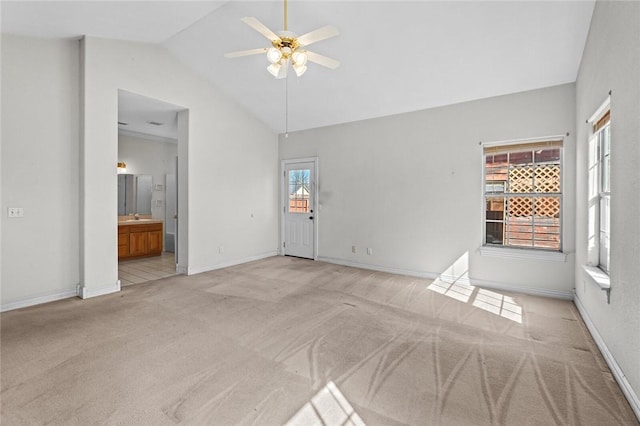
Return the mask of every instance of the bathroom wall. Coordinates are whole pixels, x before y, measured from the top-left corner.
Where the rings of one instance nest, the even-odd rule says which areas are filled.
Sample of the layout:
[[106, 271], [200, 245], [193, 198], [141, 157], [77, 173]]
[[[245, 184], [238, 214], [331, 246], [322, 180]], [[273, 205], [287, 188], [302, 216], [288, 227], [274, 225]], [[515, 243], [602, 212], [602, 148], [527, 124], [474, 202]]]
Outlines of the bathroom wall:
[[[128, 174], [135, 174], [152, 175], [153, 187], [151, 206], [151, 210], [153, 218], [165, 220], [165, 201], [166, 197], [165, 174], [175, 174], [175, 164], [178, 153], [177, 140], [169, 140], [141, 134], [135, 134], [128, 132], [118, 132], [118, 162], [126, 162]], [[158, 184], [162, 185], [162, 190], [155, 190]], [[156, 203], [159, 199], [161, 204]]]

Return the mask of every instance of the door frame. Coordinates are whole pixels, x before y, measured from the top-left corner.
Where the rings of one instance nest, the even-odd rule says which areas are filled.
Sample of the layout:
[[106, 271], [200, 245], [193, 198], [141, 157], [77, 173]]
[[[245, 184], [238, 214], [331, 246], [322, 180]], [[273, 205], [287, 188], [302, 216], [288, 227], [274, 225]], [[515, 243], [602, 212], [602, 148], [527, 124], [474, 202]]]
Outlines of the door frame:
[[284, 241], [285, 243], [285, 212], [286, 207], [285, 198], [287, 191], [285, 182], [286, 178], [286, 166], [290, 164], [314, 162], [314, 174], [313, 179], [314, 183], [312, 193], [314, 200], [313, 204], [315, 208], [313, 213], [314, 217], [313, 224], [313, 260], [317, 260], [318, 256], [318, 223], [320, 208], [319, 201], [318, 180], [319, 174], [318, 157], [303, 157], [299, 158], [285, 159], [281, 160], [280, 179], [280, 201], [279, 205], [280, 217], [280, 234], [279, 255], [284, 257], [285, 253]]

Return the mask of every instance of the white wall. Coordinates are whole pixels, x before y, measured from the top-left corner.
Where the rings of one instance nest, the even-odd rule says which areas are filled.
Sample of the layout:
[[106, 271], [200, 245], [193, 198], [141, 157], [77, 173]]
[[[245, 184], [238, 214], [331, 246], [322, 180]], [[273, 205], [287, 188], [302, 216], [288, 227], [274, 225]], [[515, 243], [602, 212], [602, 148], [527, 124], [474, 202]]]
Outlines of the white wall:
[[[124, 161], [127, 166], [127, 173], [132, 174], [136, 174], [151, 175], [153, 183], [152, 202], [151, 210], [153, 218], [165, 220], [165, 174], [175, 174], [175, 163], [177, 155], [177, 141], [162, 140], [158, 138], [146, 137], [143, 134], [137, 135], [131, 133], [119, 132], [118, 137], [118, 162]], [[155, 190], [155, 184], [161, 184], [163, 189], [162, 191]], [[162, 200], [162, 205], [156, 206], [156, 200]]]
[[[319, 208], [317, 212], [320, 258], [429, 275], [444, 273], [457, 259], [466, 254], [471, 278], [489, 284], [508, 286], [525, 291], [570, 297], [573, 285], [575, 149], [573, 131], [575, 124], [575, 88], [573, 84], [560, 86], [382, 118], [294, 133], [280, 139], [280, 159], [314, 156], [319, 158]], [[566, 262], [498, 258], [479, 255], [482, 238], [482, 148], [478, 143], [566, 134], [571, 135], [565, 139], [564, 200], [564, 249], [569, 254]], [[366, 247], [373, 247], [373, 255], [366, 255]], [[352, 244], [359, 248], [356, 254], [351, 253]]]
[[[26, 299], [42, 297], [64, 297], [75, 293], [79, 278], [79, 179], [78, 175], [79, 145], [79, 42], [66, 40], [42, 40], [2, 35], [2, 207], [1, 211], [2, 233], [2, 278], [1, 305], [6, 308]], [[7, 207], [24, 207], [24, 219], [7, 219]]]
[[[187, 175], [180, 179], [179, 204], [180, 238], [184, 236], [183, 223], [188, 224], [188, 265], [180, 265], [192, 273], [275, 253], [277, 246], [277, 136], [262, 123], [227, 98], [208, 82], [181, 64], [164, 48], [155, 45], [86, 37], [83, 42], [83, 131], [81, 141], [84, 169], [81, 175], [85, 197], [83, 207], [84, 228], [81, 236], [84, 242], [82, 253], [84, 268], [81, 278], [82, 286], [95, 293], [112, 287], [117, 278], [116, 189], [117, 137], [117, 90], [121, 89], [188, 108], [188, 143], [179, 143], [179, 167]], [[182, 187], [188, 180], [188, 191]]]
[[[117, 290], [117, 193], [116, 166], [118, 159], [117, 106], [118, 88], [189, 108], [178, 116], [179, 137], [189, 141], [179, 146], [180, 166], [185, 175], [180, 182], [181, 232], [188, 237], [180, 243], [180, 252], [190, 254], [182, 269], [196, 272], [275, 253], [278, 245], [277, 196], [277, 135], [206, 81], [182, 65], [165, 49], [156, 45], [89, 38], [82, 42], [49, 40], [2, 35], [2, 42], [2, 310], [75, 294], [78, 282], [85, 297]], [[6, 219], [6, 207], [24, 207], [24, 219]]]
[[[640, 2], [614, 2], [604, 1], [596, 4], [576, 86], [577, 112], [577, 208], [576, 303], [582, 306], [619, 367], [635, 398], [635, 413], [640, 417], [640, 402], [637, 398], [640, 393], [640, 270], [640, 175], [639, 171], [640, 157]], [[587, 165], [587, 147], [591, 131], [585, 122], [606, 98], [611, 89], [611, 133], [612, 137], [611, 160], [611, 261], [610, 268], [611, 290], [611, 303], [607, 304], [605, 293], [585, 276], [581, 267], [587, 262], [587, 210], [588, 206]]]

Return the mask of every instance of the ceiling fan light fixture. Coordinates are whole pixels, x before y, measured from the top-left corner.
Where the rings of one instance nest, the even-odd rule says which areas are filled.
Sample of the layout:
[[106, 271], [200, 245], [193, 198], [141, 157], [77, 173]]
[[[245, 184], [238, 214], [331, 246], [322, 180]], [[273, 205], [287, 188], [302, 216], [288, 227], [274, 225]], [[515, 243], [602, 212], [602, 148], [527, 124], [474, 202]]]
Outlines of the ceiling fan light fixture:
[[291, 55], [292, 51], [291, 47], [284, 45], [286, 46], [281, 47], [281, 51], [284, 57], [289, 58]]
[[275, 77], [277, 78], [279, 74], [281, 68], [281, 64], [278, 62], [274, 63], [273, 63], [267, 67], [267, 69], [271, 75], [272, 74]]
[[298, 51], [297, 51], [292, 54], [293, 63], [299, 66], [303, 66], [306, 65], [308, 59], [306, 53]]
[[282, 52], [274, 47], [272, 47], [267, 50], [267, 57], [269, 61], [273, 64], [275, 64], [279, 62], [282, 57]]
[[306, 72], [307, 68], [307, 66], [298, 64], [295, 64], [292, 66], [297, 76], [300, 77]]

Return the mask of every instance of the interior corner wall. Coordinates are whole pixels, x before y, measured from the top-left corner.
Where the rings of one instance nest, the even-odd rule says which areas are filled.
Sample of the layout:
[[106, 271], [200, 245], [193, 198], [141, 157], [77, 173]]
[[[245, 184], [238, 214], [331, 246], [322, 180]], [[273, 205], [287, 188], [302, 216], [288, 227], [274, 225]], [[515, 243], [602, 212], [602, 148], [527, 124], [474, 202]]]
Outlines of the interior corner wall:
[[[188, 108], [188, 143], [179, 142], [179, 233], [188, 228], [188, 257], [187, 272], [192, 273], [275, 254], [278, 246], [277, 197], [278, 184], [277, 135], [265, 125], [228, 98], [209, 82], [184, 66], [165, 47], [149, 44], [84, 37], [83, 140], [85, 172], [83, 178], [85, 198], [84, 211], [84, 266], [83, 287], [96, 288], [108, 285], [117, 278], [116, 252], [117, 248], [116, 219], [117, 207], [116, 166], [117, 160], [117, 93], [121, 89]], [[187, 180], [189, 184], [185, 194], [183, 185]]]
[[[2, 279], [1, 304], [3, 309], [36, 300], [50, 300], [75, 294], [79, 276], [79, 48], [78, 41], [37, 39], [2, 34], [2, 154], [2, 206], [1, 213]], [[20, 207], [24, 209], [24, 218], [7, 219], [7, 207]]]
[[[575, 160], [575, 84], [568, 84], [542, 89], [398, 115], [292, 133], [286, 138], [280, 136], [279, 157], [283, 159], [317, 156], [319, 160], [319, 205], [317, 211], [320, 259], [392, 271], [414, 273], [429, 276], [451, 273], [453, 265], [474, 280], [487, 284], [552, 295], [571, 296], [574, 274]], [[563, 183], [563, 224], [564, 250], [568, 254], [566, 263], [492, 257], [478, 253], [482, 242], [482, 176], [483, 152], [480, 142], [501, 141], [567, 134], [565, 139]], [[365, 248], [373, 248], [373, 253], [369, 256]]]
[[[576, 84], [577, 155], [576, 280], [576, 302], [582, 306], [635, 394], [636, 414], [640, 417], [640, 324], [640, 262], [638, 258], [640, 247], [640, 178], [639, 170], [640, 154], [640, 2], [597, 1]], [[587, 177], [589, 126], [585, 122], [607, 98], [611, 90], [611, 186], [610, 305], [604, 292], [584, 275], [582, 267], [587, 261], [588, 227], [588, 184]]]

